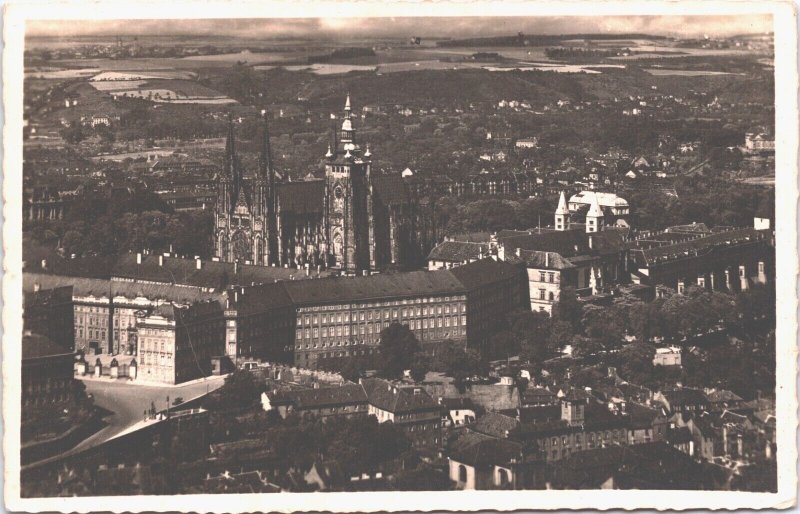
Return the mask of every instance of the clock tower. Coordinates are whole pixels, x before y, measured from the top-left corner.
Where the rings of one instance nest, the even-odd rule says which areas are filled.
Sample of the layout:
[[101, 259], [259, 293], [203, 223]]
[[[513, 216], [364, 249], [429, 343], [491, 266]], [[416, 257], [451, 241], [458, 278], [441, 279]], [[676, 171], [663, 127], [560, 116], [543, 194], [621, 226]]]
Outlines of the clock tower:
[[331, 265], [350, 274], [359, 274], [370, 270], [371, 252], [370, 204], [371, 192], [370, 177], [371, 155], [368, 148], [363, 152], [356, 139], [349, 94], [346, 100], [341, 128], [334, 135], [334, 139], [325, 156], [325, 235], [328, 242]]

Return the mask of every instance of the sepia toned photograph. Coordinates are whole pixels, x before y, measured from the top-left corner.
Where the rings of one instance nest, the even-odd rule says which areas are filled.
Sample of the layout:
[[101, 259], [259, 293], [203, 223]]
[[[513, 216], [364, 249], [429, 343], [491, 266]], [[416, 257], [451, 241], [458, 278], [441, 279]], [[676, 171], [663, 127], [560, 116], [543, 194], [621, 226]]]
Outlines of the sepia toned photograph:
[[[387, 16], [374, 5], [362, 15], [274, 16], [192, 18], [191, 8], [179, 18], [77, 17], [22, 19], [18, 95], [4, 98], [22, 116], [7, 118], [5, 147], [20, 160], [6, 167], [4, 354], [6, 493], [41, 510], [75, 510], [55, 498], [113, 510], [162, 509], [196, 497], [200, 510], [237, 511], [239, 494], [272, 511], [309, 497], [329, 509], [397, 510], [419, 504], [358, 503], [365, 492], [433, 492], [471, 510], [469, 491], [496, 491], [496, 498], [553, 498], [570, 507], [570, 491], [644, 492], [636, 504], [613, 500], [610, 506], [659, 507], [649, 490], [707, 507], [706, 497], [774, 505], [795, 493], [795, 295], [796, 103], [781, 104], [777, 89], [796, 94], [796, 82], [780, 82], [775, 12], [624, 14], [461, 15], [453, 6], [443, 15]], [[776, 187], [789, 201], [776, 210]]]

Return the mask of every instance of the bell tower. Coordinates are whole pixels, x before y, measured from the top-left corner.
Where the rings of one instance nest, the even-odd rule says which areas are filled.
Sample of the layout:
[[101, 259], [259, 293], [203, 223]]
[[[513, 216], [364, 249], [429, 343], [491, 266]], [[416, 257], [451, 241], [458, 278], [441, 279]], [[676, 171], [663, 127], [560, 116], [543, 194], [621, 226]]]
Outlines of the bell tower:
[[358, 144], [354, 127], [350, 97], [348, 93], [343, 112], [343, 119], [336, 138], [334, 148], [329, 147], [325, 157], [325, 237], [327, 241], [331, 265], [349, 274], [360, 274], [370, 269], [368, 199], [370, 167], [369, 152], [363, 154]]

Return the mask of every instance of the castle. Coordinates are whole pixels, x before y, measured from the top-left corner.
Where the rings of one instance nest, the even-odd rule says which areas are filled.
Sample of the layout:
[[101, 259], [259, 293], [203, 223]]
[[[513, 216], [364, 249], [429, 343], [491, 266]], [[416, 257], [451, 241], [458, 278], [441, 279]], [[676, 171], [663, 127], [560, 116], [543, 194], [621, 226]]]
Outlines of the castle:
[[295, 181], [278, 178], [271, 156], [267, 116], [263, 110], [263, 137], [258, 171], [248, 178], [237, 156], [232, 121], [229, 128], [223, 171], [218, 178], [218, 193], [215, 208], [214, 255], [221, 261], [261, 265], [318, 269], [333, 268], [348, 274], [363, 274], [383, 269], [390, 265], [407, 265], [419, 254], [417, 203], [400, 175], [374, 174], [371, 169], [371, 155], [368, 145], [363, 150], [356, 137], [350, 99], [348, 94], [340, 130], [334, 132], [325, 157], [325, 177]]

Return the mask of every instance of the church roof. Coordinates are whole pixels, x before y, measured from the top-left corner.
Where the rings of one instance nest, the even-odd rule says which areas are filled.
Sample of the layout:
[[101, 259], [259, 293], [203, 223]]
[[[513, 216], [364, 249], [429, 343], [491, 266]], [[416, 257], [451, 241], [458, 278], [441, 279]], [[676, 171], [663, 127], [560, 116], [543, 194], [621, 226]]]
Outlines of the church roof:
[[317, 179], [292, 182], [285, 182], [276, 184], [276, 195], [281, 214], [297, 214], [322, 213], [324, 205], [325, 184], [323, 180]]

